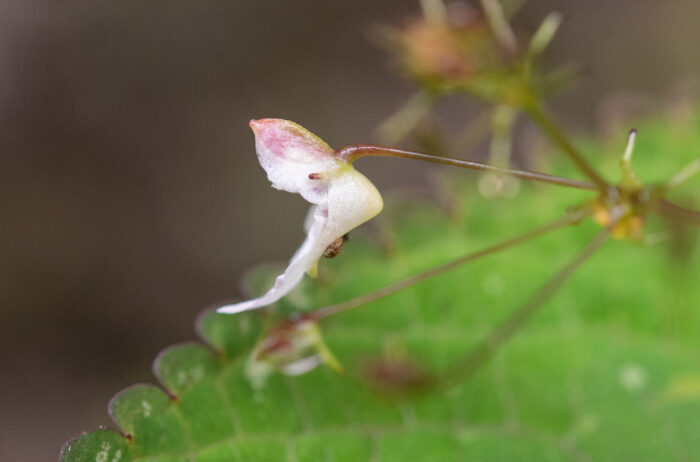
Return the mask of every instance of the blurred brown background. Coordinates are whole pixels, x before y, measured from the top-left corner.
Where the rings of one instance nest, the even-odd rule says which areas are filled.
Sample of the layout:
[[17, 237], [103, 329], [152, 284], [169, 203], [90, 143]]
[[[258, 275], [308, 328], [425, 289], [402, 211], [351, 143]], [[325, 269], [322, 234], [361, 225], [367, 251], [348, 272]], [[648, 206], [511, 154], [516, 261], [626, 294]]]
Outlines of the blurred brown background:
[[[397, 21], [418, 12], [417, 0], [280, 1], [49, 1], [1, 0], [0, 11], [0, 460], [55, 460], [62, 442], [83, 430], [107, 423], [106, 404], [116, 391], [136, 381], [153, 381], [149, 364], [160, 349], [172, 343], [193, 338], [193, 319], [204, 307], [238, 295], [238, 276], [256, 262], [287, 259], [302, 239], [301, 222], [307, 206], [300, 198], [271, 189], [256, 160], [248, 118], [284, 117], [301, 123], [334, 145], [376, 141], [374, 128], [410, 95], [413, 87], [394, 76], [383, 54], [366, 37], [370, 25]], [[700, 3], [695, 0], [593, 0], [537, 1], [525, 6], [515, 19], [516, 27], [532, 31], [547, 11], [554, 8], [564, 13], [567, 20], [552, 49], [553, 60], [581, 62], [588, 71], [577, 90], [556, 100], [558, 111], [567, 122], [592, 127], [602, 97], [618, 91], [659, 95], [680, 79], [700, 72]], [[423, 173], [418, 165], [377, 162], [364, 164], [362, 169], [384, 189], [422, 182]]]

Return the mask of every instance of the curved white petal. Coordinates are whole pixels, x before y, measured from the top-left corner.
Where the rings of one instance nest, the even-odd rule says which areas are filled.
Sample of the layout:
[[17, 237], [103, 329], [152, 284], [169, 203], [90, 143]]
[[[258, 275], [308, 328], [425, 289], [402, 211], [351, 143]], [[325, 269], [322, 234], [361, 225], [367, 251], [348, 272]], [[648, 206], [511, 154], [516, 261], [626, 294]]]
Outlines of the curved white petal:
[[[312, 271], [325, 249], [338, 238], [377, 215], [384, 205], [381, 196], [374, 186], [366, 177], [349, 166], [343, 169], [329, 182], [328, 205], [319, 205], [312, 207], [313, 219], [309, 228], [307, 238], [291, 259], [289, 265], [283, 274], [278, 276], [273, 287], [264, 295], [258, 298], [218, 308], [217, 312], [232, 314], [269, 305], [275, 302], [292, 290], [301, 280], [305, 272]], [[307, 216], [307, 222], [311, 221]]]
[[383, 209], [383, 200], [378, 190], [364, 175], [348, 165], [341, 170], [334, 179], [330, 181], [328, 192], [328, 220], [321, 239], [325, 245], [324, 249], [334, 241], [377, 215]]
[[[256, 135], [256, 149], [260, 164], [264, 168], [273, 187], [293, 193], [299, 193], [308, 201], [315, 204], [324, 203], [326, 191], [326, 178], [346, 164], [338, 160], [333, 149], [317, 137], [302, 127], [292, 122], [279, 119], [263, 119], [251, 121], [250, 125]], [[318, 175], [318, 179], [308, 178], [311, 174]]]
[[277, 277], [273, 286], [268, 292], [258, 298], [218, 308], [217, 312], [222, 313], [233, 314], [269, 305], [275, 302], [291, 291], [301, 280], [306, 272], [313, 267], [327, 245], [319, 250], [319, 240], [327, 221], [328, 211], [325, 206], [314, 206], [314, 220], [308, 231], [307, 238], [291, 259], [287, 268], [283, 274]]
[[312, 205], [307, 213], [307, 214], [304, 221], [303, 228], [304, 232], [308, 234], [311, 228], [315, 222], [316, 221], [315, 216], [317, 207], [316, 205]]

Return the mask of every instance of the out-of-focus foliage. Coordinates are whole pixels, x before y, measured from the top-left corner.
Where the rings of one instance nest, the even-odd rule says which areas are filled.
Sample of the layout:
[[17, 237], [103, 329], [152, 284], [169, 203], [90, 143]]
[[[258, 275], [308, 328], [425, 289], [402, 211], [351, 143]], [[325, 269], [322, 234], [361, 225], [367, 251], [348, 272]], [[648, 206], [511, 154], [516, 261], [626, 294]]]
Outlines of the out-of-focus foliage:
[[[655, 219], [647, 224], [648, 232], [670, 231], [671, 240], [645, 248], [623, 241], [611, 241], [578, 272], [512, 342], [470, 380], [449, 390], [425, 393], [426, 387], [569, 259], [599, 230], [592, 221], [539, 238], [535, 241], [476, 262], [376, 302], [321, 322], [326, 343], [346, 368], [342, 376], [323, 366], [296, 378], [273, 374], [263, 389], [253, 389], [243, 372], [264, 320], [260, 313], [232, 316], [205, 313], [196, 326], [206, 345], [190, 344], [166, 349], [155, 362], [155, 372], [165, 391], [150, 385], [136, 385], [117, 394], [109, 410], [121, 433], [103, 429], [82, 435], [64, 446], [63, 462], [294, 460], [299, 461], [502, 460], [686, 461], [700, 459], [700, 312], [700, 250], [696, 232]], [[278, 313], [309, 310], [365, 293], [411, 273], [492, 244], [560, 216], [568, 205], [592, 198], [590, 193], [541, 185], [524, 185], [517, 198], [484, 200], [476, 191], [473, 172], [452, 172], [442, 178], [438, 204], [416, 200], [393, 200], [380, 218], [380, 231], [374, 240], [353, 235], [339, 258], [322, 262], [318, 281], [309, 281], [278, 304]], [[662, 181], [700, 153], [700, 124], [695, 118], [682, 121], [654, 120], [638, 124], [639, 140], [633, 163], [644, 181]], [[591, 160], [614, 179], [624, 139], [603, 146], [593, 140], [582, 140]], [[247, 279], [252, 291], [266, 287], [275, 271], [261, 267]], [[693, 179], [674, 194], [678, 201], [700, 198], [700, 178]], [[538, 156], [541, 169], [574, 175], [556, 156]]]

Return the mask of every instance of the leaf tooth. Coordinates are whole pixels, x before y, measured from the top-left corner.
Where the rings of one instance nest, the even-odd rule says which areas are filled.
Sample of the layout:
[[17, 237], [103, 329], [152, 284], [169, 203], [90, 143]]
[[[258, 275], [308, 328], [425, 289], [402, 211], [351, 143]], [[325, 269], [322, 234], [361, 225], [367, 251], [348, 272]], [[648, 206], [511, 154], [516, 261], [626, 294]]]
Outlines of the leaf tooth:
[[171, 398], [159, 388], [150, 384], [137, 384], [122, 390], [113, 397], [108, 406], [109, 414], [132, 444], [134, 456], [147, 456], [171, 453], [176, 450], [187, 450], [185, 432], [173, 408]]
[[113, 396], [108, 405], [108, 413], [112, 419], [126, 435], [132, 435], [134, 422], [141, 416], [148, 418], [159, 413], [170, 404], [170, 397], [159, 388], [154, 385], [147, 383], [138, 383], [123, 389]]
[[186, 342], [181, 344], [174, 345], [161, 351], [156, 358], [153, 364], [153, 370], [156, 377], [173, 398], [177, 398], [178, 394], [186, 391], [206, 378], [214, 377], [220, 369], [220, 363], [212, 350], [197, 342]]
[[262, 318], [259, 313], [243, 313], [235, 315], [231, 315], [216, 313], [216, 307], [211, 307], [200, 313], [195, 322], [195, 329], [199, 338], [216, 352], [223, 355], [228, 360], [232, 359], [251, 349], [260, 333], [262, 322]]
[[192, 451], [213, 444], [217, 444], [229, 437], [235, 432], [236, 417], [219, 383], [221, 372], [226, 364], [212, 350], [198, 343], [191, 342], [171, 347], [161, 352], [154, 363], [154, 372], [160, 381], [176, 400], [171, 410], [182, 424], [185, 431], [185, 442]]
[[113, 430], [102, 427], [98, 427], [98, 429], [86, 432], [66, 442], [63, 446], [58, 459], [62, 462], [86, 462], [90, 461], [121, 462], [131, 462], [133, 459], [133, 455], [129, 445], [128, 439], [123, 435]]

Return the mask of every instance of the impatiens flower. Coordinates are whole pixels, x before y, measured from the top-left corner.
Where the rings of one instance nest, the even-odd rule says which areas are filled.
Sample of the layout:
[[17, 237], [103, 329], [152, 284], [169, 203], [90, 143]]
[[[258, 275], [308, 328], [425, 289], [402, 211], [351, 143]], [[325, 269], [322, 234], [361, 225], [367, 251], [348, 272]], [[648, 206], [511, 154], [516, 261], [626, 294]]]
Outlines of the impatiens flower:
[[273, 287], [264, 295], [255, 299], [221, 307], [217, 312], [226, 313], [236, 313], [269, 305], [280, 299], [296, 286], [307, 272], [315, 278], [318, 260], [331, 245], [334, 250], [340, 240], [351, 230], [374, 217], [383, 209], [382, 197], [372, 183], [363, 175], [354, 169], [349, 162], [338, 158], [335, 151], [320, 139], [296, 123], [279, 119], [262, 119], [249, 122], [256, 136], [256, 148], [260, 164], [264, 168], [273, 187], [300, 195], [313, 204], [305, 224], [307, 238], [291, 259], [285, 272], [277, 278]]

